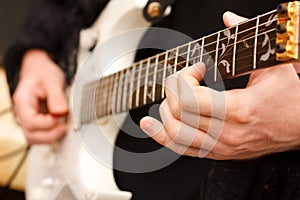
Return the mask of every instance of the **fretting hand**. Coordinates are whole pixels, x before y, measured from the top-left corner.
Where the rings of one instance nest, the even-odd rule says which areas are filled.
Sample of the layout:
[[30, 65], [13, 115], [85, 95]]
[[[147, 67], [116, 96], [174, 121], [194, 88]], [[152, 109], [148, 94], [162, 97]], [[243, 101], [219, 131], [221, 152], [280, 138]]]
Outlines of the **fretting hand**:
[[[192, 67], [185, 69], [178, 73], [177, 77], [171, 77], [166, 80], [166, 98], [160, 106], [160, 112], [163, 124], [153, 118], [147, 117], [143, 118], [140, 123], [142, 129], [156, 141], [165, 146], [180, 154], [197, 157], [205, 157], [219, 160], [234, 159], [246, 159], [253, 158], [272, 153], [295, 149], [300, 147], [300, 118], [298, 117], [300, 113], [300, 82], [296, 72], [299, 68], [299, 64], [286, 64], [258, 71], [251, 74], [250, 79], [246, 88], [220, 92], [198, 85], [205, 73], [205, 69], [204, 64], [199, 63]], [[224, 16], [224, 21], [227, 26], [233, 25], [245, 19], [227, 12]]]

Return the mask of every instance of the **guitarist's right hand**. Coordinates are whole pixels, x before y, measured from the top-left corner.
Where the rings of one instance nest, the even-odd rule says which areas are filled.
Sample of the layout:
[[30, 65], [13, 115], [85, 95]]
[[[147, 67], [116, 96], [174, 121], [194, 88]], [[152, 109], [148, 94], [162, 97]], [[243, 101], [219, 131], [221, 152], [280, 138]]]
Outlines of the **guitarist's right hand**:
[[34, 49], [26, 52], [24, 55], [22, 63], [19, 82], [13, 97], [14, 110], [17, 120], [23, 129], [27, 140], [28, 144], [49, 143], [55, 142], [65, 135], [67, 127], [65, 120], [60, 120], [68, 114], [68, 106], [65, 94], [65, 78], [61, 69], [51, 59], [45, 51]]

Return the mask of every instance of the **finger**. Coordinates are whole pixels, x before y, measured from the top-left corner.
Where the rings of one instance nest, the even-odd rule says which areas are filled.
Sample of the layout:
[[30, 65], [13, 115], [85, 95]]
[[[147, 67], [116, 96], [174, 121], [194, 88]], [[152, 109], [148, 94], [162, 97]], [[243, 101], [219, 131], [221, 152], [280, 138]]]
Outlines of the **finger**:
[[67, 128], [66, 124], [62, 123], [63, 124], [58, 124], [58, 125], [51, 129], [41, 131], [29, 132], [25, 132], [25, 134], [28, 144], [32, 145], [33, 144], [47, 144], [52, 143], [59, 140], [60, 139], [66, 134]]
[[183, 111], [181, 121], [186, 124], [193, 127], [203, 131], [211, 136], [216, 139], [217, 139], [221, 136], [220, 135], [222, 132], [225, 121], [217, 118], [200, 115], [190, 112]]
[[[183, 145], [189, 148], [195, 148], [200, 150], [197, 157], [206, 157], [209, 153], [214, 151], [218, 152], [222, 152], [225, 147], [227, 146], [220, 138], [223, 132], [224, 121], [213, 118], [210, 121], [207, 132], [202, 131], [183, 123], [180, 121], [172, 117], [167, 106], [169, 105], [165, 101], [161, 103], [160, 112], [161, 118], [164, 124], [164, 129], [168, 135], [168, 139], [174, 143]], [[204, 119], [208, 119], [206, 116]]]
[[52, 127], [53, 127], [59, 123], [59, 119], [50, 115], [46, 114], [43, 114], [39, 112], [40, 108], [39, 109], [38, 97], [34, 95], [29, 95], [33, 93], [32, 92], [23, 90], [18, 90], [20, 91], [16, 91], [15, 95], [13, 96], [14, 104], [14, 111], [22, 127], [28, 130], [32, 131], [36, 129], [48, 129]]
[[205, 137], [211, 137], [211, 136], [200, 130], [196, 128], [192, 127], [187, 124], [183, 123], [180, 121], [174, 118], [170, 112], [167, 102], [163, 102], [160, 107], [160, 115], [162, 120], [164, 124], [164, 128], [166, 131], [168, 135], [168, 137], [175, 141], [175, 142], [186, 146], [199, 148], [202, 147]]
[[178, 78], [180, 78], [180, 76], [185, 75], [184, 77], [186, 78], [190, 86], [199, 86], [205, 74], [206, 71], [205, 64], [201, 62], [199, 63], [197, 63], [192, 66], [188, 68], [185, 68], [178, 73]]
[[186, 146], [182, 144], [177, 143], [168, 136], [168, 134], [164, 128], [162, 123], [155, 119], [150, 117], [145, 117], [140, 121], [140, 125], [143, 131], [151, 137], [157, 142], [162, 145], [165, 146], [178, 154], [183, 155], [198, 157], [199, 153], [200, 150], [197, 148]]
[[210, 88], [198, 85], [203, 76], [204, 70], [204, 64], [195, 65], [189, 69], [183, 71], [179, 73], [177, 80], [178, 91], [180, 104], [182, 111], [192, 112], [196, 114], [216, 117], [220, 119], [224, 119], [225, 115], [225, 96], [223, 92], [219, 92]]
[[[176, 78], [172, 76], [166, 79], [166, 92], [167, 100], [171, 108], [173, 116], [177, 118], [178, 119], [180, 119], [181, 111], [181, 102], [179, 98], [177, 82], [179, 75], [178, 73]], [[180, 74], [183, 73], [191, 75], [188, 77], [192, 83], [191, 84], [198, 86], [200, 81], [201, 81], [205, 73], [205, 67], [203, 63], [198, 63], [194, 65], [198, 65], [200, 67], [196, 67], [186, 68], [181, 71]]]
[[143, 131], [159, 143], [163, 145], [166, 145], [170, 140], [168, 135], [164, 128], [163, 124], [154, 118], [146, 116], [147, 117], [143, 117], [140, 121], [140, 126]]
[[296, 62], [298, 63], [294, 63], [294, 68], [297, 74], [298, 73], [299, 75], [300, 71], [300, 62]]
[[235, 14], [231, 12], [228, 11], [224, 13], [223, 16], [223, 20], [226, 27], [230, 27], [242, 22], [247, 20], [247, 18], [242, 17]]
[[52, 84], [47, 84], [46, 88], [47, 96], [47, 106], [50, 113], [54, 115], [61, 116], [66, 115], [68, 112], [68, 105], [67, 100], [64, 89], [64, 85], [63, 84], [55, 83], [50, 83]]
[[165, 83], [166, 95], [166, 100], [170, 106], [172, 111], [173, 111], [172, 113], [175, 118], [180, 119], [181, 114], [181, 110], [179, 102], [177, 86], [177, 77], [171, 76], [167, 78]]

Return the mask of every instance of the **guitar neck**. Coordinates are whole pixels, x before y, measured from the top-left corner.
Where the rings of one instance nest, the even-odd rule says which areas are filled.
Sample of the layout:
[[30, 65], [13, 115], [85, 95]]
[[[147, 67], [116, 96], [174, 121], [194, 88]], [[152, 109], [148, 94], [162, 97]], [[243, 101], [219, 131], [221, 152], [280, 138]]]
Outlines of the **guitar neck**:
[[[84, 98], [82, 103], [81, 114], [81, 124], [87, 123], [95, 119], [115, 113], [119, 113], [143, 106], [152, 103], [156, 102], [165, 98], [165, 93], [164, 89], [166, 77], [170, 76], [185, 67], [187, 67], [199, 62], [204, 62], [206, 65], [206, 74], [204, 78], [205, 84], [209, 85], [250, 73], [254, 70], [272, 66], [282, 62], [298, 60], [298, 55], [299, 41], [292, 41], [295, 34], [297, 39], [299, 36], [299, 13], [297, 14], [296, 33], [290, 33], [289, 28], [286, 26], [296, 17], [291, 17], [291, 12], [299, 9], [299, 2], [291, 2], [293, 3], [281, 4], [278, 9], [256, 17], [247, 21], [198, 39], [135, 63], [131, 66], [123, 70], [90, 83], [85, 86], [82, 96], [91, 98]], [[287, 44], [293, 42], [292, 48], [297, 55], [289, 52]], [[86, 106], [94, 103], [95, 106]], [[91, 110], [93, 107], [95, 111]]]

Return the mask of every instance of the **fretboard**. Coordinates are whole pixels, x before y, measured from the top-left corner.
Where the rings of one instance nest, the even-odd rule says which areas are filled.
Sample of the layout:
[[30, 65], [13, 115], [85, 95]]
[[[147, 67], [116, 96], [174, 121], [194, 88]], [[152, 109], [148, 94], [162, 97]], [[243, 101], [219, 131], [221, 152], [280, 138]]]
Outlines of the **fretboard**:
[[[140, 61], [135, 63], [124, 70], [118, 72], [107, 76], [88, 84], [84, 87], [82, 96], [84, 97], [81, 108], [81, 124], [86, 123], [98, 118], [116, 113], [120, 113], [126, 111], [159, 101], [165, 98], [165, 94], [164, 87], [166, 78], [185, 67], [188, 67], [199, 62], [204, 62], [206, 66], [206, 74], [204, 78], [205, 84], [209, 85], [249, 73], [254, 70], [275, 65], [279, 63], [276, 59], [276, 54], [275, 50], [276, 44], [277, 11], [275, 10], [259, 16], [240, 24], [201, 38]], [[95, 106], [88, 106], [93, 103]]]

